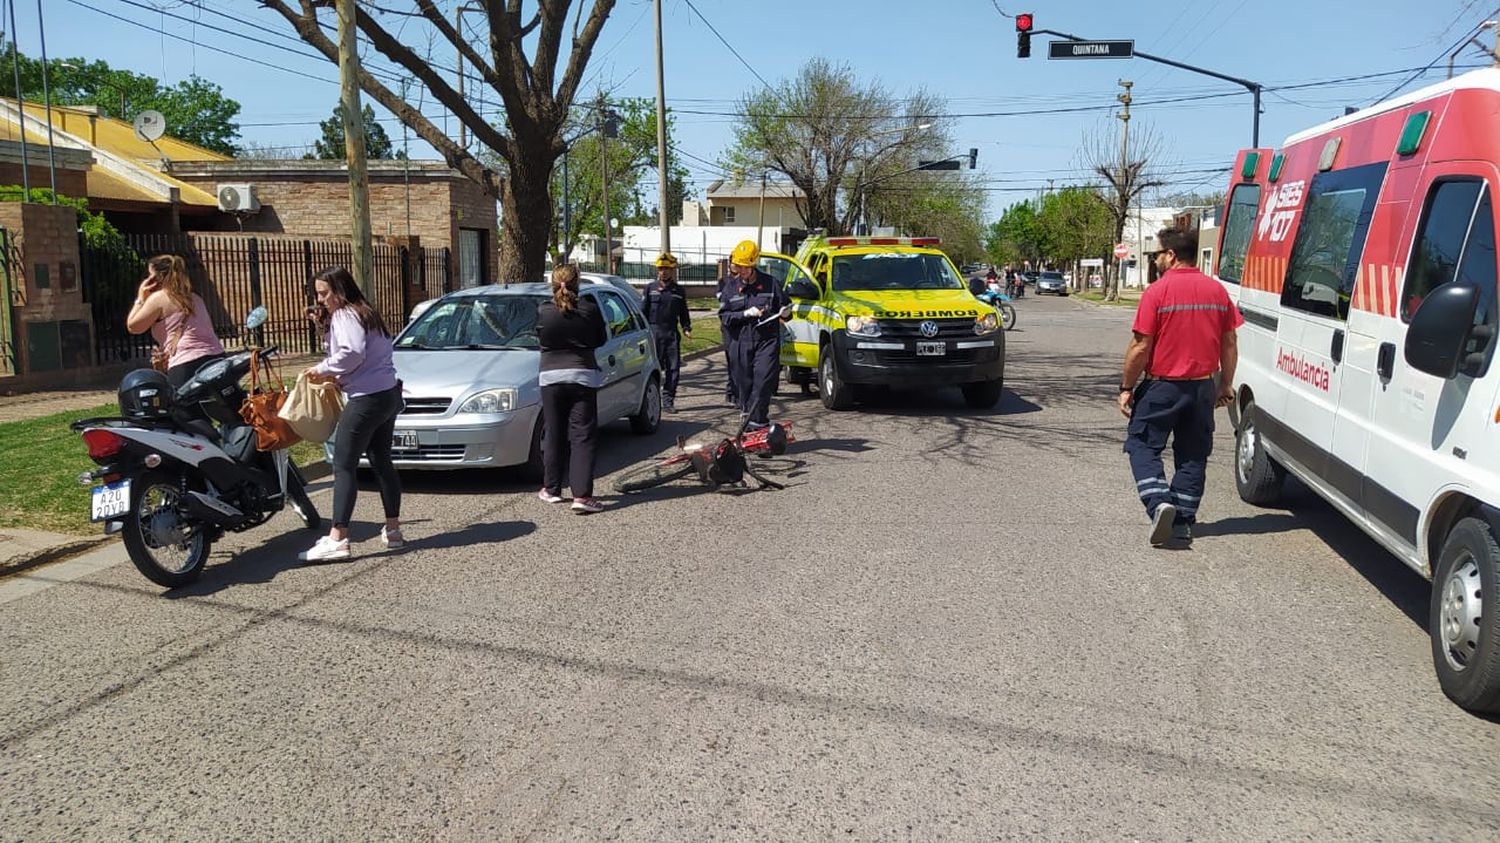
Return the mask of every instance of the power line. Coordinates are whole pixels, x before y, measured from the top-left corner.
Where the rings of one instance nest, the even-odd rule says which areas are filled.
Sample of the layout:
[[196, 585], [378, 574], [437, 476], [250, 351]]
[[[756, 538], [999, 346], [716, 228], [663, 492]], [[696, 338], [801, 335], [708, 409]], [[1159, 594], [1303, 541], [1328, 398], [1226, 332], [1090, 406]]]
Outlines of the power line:
[[1370, 106], [1389, 98], [1422, 74], [1430, 69], [1450, 53], [1475, 36], [1483, 28], [1485, 21], [1481, 21], [1469, 30], [1459, 39], [1443, 51], [1425, 66], [1417, 70], [1389, 91], [1371, 101]]
[[770, 91], [779, 98], [778, 92], [748, 62], [729, 41], [725, 39], [711, 23], [703, 15], [692, 2], [692, 0], [682, 0], [687, 6], [709, 29], [713, 34], [757, 80]]

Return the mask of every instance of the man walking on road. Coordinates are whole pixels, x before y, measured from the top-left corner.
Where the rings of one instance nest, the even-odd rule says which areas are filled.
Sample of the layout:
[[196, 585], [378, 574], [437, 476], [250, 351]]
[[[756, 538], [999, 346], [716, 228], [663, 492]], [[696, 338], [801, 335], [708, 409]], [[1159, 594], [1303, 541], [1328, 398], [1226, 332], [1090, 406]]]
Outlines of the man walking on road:
[[643, 293], [643, 310], [653, 334], [658, 361], [664, 372], [664, 396], [663, 409], [667, 412], [674, 412], [681, 365], [679, 327], [686, 338], [692, 339], [692, 325], [685, 293], [676, 281], [677, 261], [671, 253], [662, 253], [656, 261], [657, 281], [647, 286]]
[[[1154, 262], [1162, 275], [1141, 297], [1132, 329], [1134, 334], [1126, 352], [1119, 396], [1119, 411], [1129, 419], [1124, 449], [1130, 461], [1138, 493], [1151, 520], [1150, 543], [1160, 547], [1172, 540], [1188, 544], [1205, 486], [1207, 460], [1212, 450], [1215, 408], [1228, 406], [1234, 399], [1232, 384], [1237, 363], [1237, 328], [1245, 321], [1220, 284], [1197, 270], [1193, 263], [1198, 251], [1198, 232], [1183, 228], [1162, 229]], [[1170, 435], [1173, 442], [1175, 472], [1169, 485], [1161, 457]]]

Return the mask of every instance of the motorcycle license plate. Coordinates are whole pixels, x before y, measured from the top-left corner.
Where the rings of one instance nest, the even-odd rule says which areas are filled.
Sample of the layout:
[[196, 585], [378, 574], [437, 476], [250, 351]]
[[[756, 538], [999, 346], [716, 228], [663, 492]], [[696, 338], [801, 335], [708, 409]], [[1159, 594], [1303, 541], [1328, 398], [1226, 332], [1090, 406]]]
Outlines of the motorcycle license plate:
[[946, 344], [943, 342], [916, 342], [916, 355], [921, 356], [942, 356], [946, 354]]
[[130, 480], [121, 480], [114, 483], [92, 488], [91, 521], [109, 520], [124, 514], [129, 510], [130, 494]]
[[393, 448], [405, 450], [416, 450], [418, 446], [417, 432], [413, 430], [398, 430], [394, 432], [393, 443]]

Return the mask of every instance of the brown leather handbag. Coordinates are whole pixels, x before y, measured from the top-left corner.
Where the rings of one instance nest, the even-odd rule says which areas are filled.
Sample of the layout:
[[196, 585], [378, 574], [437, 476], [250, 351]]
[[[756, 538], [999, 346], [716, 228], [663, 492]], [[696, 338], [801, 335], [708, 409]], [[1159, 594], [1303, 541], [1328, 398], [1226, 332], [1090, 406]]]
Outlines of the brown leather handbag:
[[[251, 389], [240, 410], [241, 417], [256, 430], [257, 450], [272, 451], [287, 448], [301, 440], [286, 421], [278, 415], [289, 394], [273, 364], [261, 358], [259, 350], [252, 352], [251, 369]], [[263, 386], [259, 380], [259, 370], [263, 364], [267, 367], [268, 381]]]

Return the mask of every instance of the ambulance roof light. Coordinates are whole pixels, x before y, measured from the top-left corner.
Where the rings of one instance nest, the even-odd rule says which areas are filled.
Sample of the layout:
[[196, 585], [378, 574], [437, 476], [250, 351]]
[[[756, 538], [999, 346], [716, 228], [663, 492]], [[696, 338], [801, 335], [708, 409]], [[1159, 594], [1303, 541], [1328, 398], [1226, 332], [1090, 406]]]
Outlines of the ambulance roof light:
[[1260, 155], [1259, 151], [1252, 151], [1247, 153], [1242, 164], [1241, 173], [1241, 178], [1249, 180], [1253, 180], [1257, 171]]
[[1419, 150], [1432, 115], [1432, 111], [1421, 111], [1409, 115], [1398, 141], [1397, 153], [1404, 156], [1413, 154]]
[[1326, 172], [1332, 169], [1336, 160], [1341, 144], [1341, 138], [1336, 136], [1328, 139], [1323, 146], [1318, 163], [1318, 172]]
[[1279, 180], [1285, 161], [1285, 156], [1281, 153], [1277, 153], [1272, 160], [1269, 176], [1269, 182], [1274, 184]]

